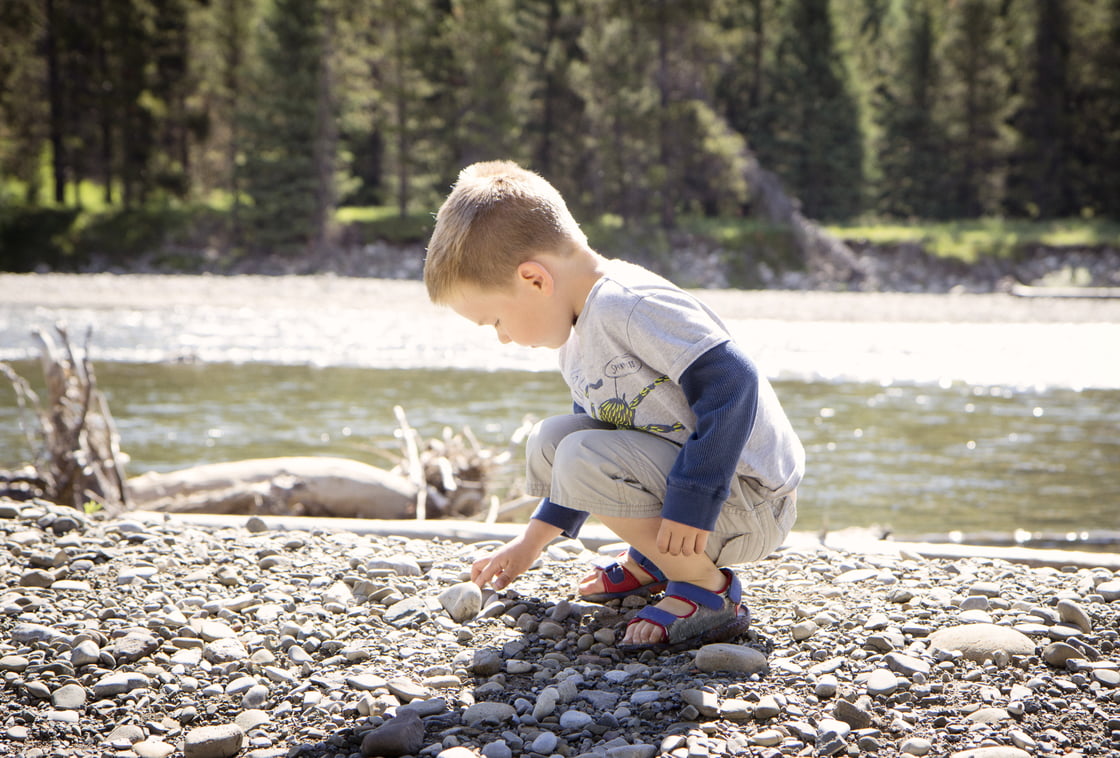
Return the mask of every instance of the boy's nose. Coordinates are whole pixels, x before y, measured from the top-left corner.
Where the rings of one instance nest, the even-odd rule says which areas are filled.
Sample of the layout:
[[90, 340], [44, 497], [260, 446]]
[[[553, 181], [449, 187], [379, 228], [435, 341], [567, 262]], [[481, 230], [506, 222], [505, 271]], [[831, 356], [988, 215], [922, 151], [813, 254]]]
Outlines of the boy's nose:
[[507, 344], [511, 342], [511, 338], [503, 331], [499, 329], [496, 329], [497, 338], [501, 344]]

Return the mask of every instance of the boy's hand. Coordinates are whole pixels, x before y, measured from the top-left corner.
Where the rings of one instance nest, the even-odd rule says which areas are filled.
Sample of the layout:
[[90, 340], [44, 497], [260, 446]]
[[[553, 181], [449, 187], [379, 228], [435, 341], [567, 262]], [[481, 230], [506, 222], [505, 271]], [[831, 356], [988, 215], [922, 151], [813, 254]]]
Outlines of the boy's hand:
[[561, 529], [532, 518], [524, 533], [516, 537], [495, 552], [478, 559], [471, 565], [471, 580], [483, 588], [488, 581], [495, 590], [502, 590], [532, 565], [547, 544], [561, 533]]
[[471, 580], [482, 587], [489, 581], [495, 590], [502, 590], [533, 564], [540, 552], [523, 543], [522, 537], [517, 537], [493, 553], [478, 559], [471, 566]]
[[708, 531], [663, 518], [658, 531], [657, 546], [660, 552], [676, 556], [682, 555], [687, 556], [703, 554], [705, 550], [709, 535]]

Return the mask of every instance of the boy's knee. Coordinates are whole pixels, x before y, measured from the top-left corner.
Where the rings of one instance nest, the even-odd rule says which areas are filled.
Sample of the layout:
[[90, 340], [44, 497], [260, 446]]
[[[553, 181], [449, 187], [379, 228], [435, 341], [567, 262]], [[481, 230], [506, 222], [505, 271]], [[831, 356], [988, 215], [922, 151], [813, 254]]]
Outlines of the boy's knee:
[[564, 436], [561, 432], [558, 417], [549, 417], [534, 424], [526, 439], [526, 455], [531, 458], [543, 454], [547, 460], [552, 460], [557, 446]]
[[563, 471], [585, 471], [588, 464], [596, 460], [601, 460], [601, 456], [592, 443], [595, 439], [594, 432], [588, 431], [582, 431], [566, 435], [557, 445], [554, 452], [554, 468]]

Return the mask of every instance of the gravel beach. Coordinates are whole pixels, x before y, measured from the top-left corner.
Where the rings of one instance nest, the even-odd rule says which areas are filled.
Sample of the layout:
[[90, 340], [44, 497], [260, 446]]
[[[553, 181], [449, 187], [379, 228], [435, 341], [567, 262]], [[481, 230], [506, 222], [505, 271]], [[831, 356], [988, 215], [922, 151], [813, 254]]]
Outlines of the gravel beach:
[[285, 528], [253, 516], [227, 528], [88, 515], [40, 502], [0, 501], [0, 673], [0, 755], [218, 758], [222, 756], [340, 758], [413, 755], [433, 758], [587, 756], [704, 758], [708, 756], [955, 756], [982, 757], [1120, 755], [1120, 575], [1103, 568], [1039, 568], [990, 558], [940, 559], [852, 553], [815, 545], [784, 548], [760, 563], [738, 567], [753, 631], [734, 642], [676, 654], [625, 657], [614, 647], [619, 628], [642, 601], [605, 606], [578, 603], [572, 593], [592, 554], [578, 541], [555, 542], [538, 564], [502, 594], [472, 592], [463, 582], [472, 558], [496, 543], [354, 534], [343, 530]]

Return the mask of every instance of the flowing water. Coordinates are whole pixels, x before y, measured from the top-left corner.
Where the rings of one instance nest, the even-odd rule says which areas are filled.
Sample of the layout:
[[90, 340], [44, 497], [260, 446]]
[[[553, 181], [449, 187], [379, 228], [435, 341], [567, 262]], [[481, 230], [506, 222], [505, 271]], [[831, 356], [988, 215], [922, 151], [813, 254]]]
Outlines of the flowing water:
[[[799, 530], [879, 525], [903, 534], [1022, 530], [1052, 532], [1120, 529], [1120, 392], [1111, 390], [1014, 390], [997, 387], [781, 381], [775, 386], [807, 449], [807, 475], [800, 494]], [[484, 445], [514, 452], [513, 462], [499, 472], [503, 489], [515, 485], [522, 458], [510, 439], [526, 418], [566, 412], [571, 404], [565, 388], [555, 373], [518, 371], [398, 370], [258, 364], [160, 364], [104, 363], [96, 366], [99, 384], [107, 394], [133, 474], [226, 460], [289, 455], [340, 455], [386, 467], [399, 454], [393, 405], [400, 405], [424, 439], [468, 426]], [[0, 468], [27, 459], [12, 396], [0, 389]], [[23, 376], [34, 377], [37, 365], [21, 361], [14, 366]]]

